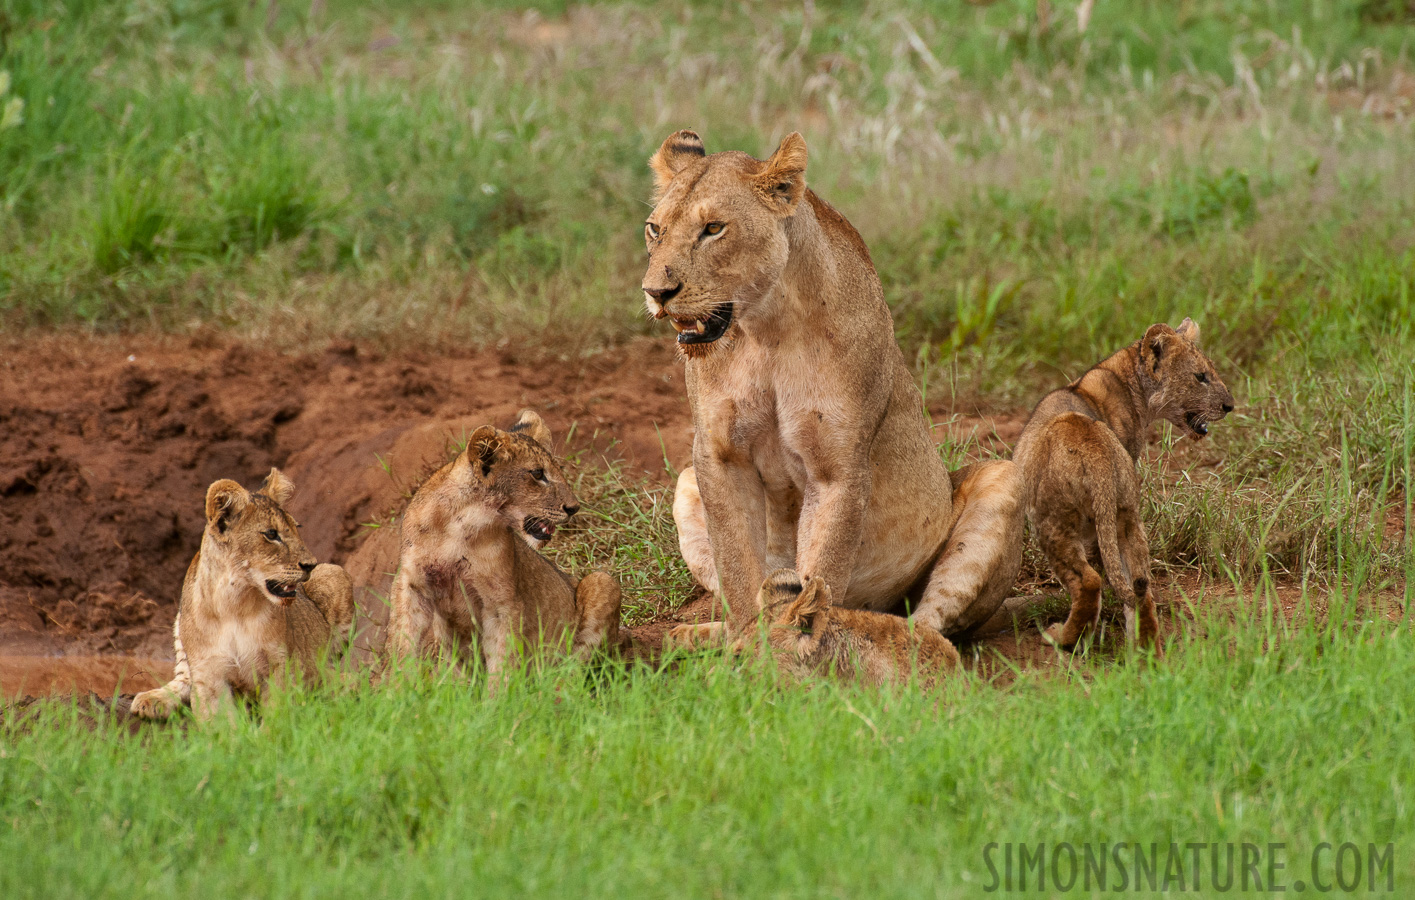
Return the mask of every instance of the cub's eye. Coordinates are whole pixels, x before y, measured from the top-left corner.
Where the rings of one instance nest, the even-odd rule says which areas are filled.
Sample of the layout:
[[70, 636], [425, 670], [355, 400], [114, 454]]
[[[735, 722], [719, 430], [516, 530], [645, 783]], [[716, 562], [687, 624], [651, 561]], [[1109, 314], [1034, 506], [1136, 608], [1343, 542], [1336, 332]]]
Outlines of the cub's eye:
[[269, 529], [262, 533], [265, 538], [270, 541], [276, 543], [282, 543], [280, 536], [279, 531], [275, 529]]
[[661, 233], [659, 227], [650, 221], [649, 223], [646, 223], [646, 234], [649, 240], [658, 240]]
[[538, 468], [529, 473], [534, 480], [543, 484], [547, 483], [544, 470], [542, 468]]
[[1201, 372], [1195, 373], [1195, 377], [1198, 382], [1202, 384], [1208, 383], [1208, 378], [1206, 373]]
[[703, 236], [714, 236], [721, 233], [725, 227], [723, 223], [713, 222], [707, 224], [703, 230]]

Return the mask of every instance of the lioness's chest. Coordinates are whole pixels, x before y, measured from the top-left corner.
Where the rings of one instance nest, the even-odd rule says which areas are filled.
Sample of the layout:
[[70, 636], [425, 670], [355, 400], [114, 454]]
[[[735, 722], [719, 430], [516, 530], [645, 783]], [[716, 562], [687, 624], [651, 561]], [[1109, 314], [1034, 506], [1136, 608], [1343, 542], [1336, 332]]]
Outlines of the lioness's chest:
[[841, 415], [837, 399], [824, 378], [789, 366], [790, 359], [778, 359], [779, 368], [745, 363], [709, 373], [696, 384], [695, 418], [700, 445], [720, 457], [749, 461], [768, 485], [789, 483], [801, 489], [805, 485], [811, 460], [821, 452], [823, 437], [838, 426]]

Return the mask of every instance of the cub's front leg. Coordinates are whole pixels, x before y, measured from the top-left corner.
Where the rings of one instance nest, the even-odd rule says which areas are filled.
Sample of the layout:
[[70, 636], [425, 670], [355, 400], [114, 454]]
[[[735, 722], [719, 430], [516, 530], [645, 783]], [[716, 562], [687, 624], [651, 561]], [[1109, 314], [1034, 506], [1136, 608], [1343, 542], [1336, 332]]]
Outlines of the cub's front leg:
[[612, 576], [602, 571], [594, 571], [581, 580], [576, 590], [576, 605], [579, 615], [577, 628], [572, 647], [572, 654], [582, 660], [586, 659], [599, 647], [611, 652], [620, 644], [619, 629], [621, 610], [621, 589]]

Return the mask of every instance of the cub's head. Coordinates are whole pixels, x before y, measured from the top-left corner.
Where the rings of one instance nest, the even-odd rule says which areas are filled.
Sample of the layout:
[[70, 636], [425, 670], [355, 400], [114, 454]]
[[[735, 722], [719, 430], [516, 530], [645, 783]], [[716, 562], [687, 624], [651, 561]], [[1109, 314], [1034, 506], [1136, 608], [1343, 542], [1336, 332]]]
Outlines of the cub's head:
[[[827, 612], [831, 605], [831, 591], [824, 581], [815, 577], [803, 579], [795, 570], [779, 569], [767, 576], [759, 590], [758, 607], [767, 623], [767, 640], [779, 660], [787, 662], [801, 661], [821, 649], [822, 643], [828, 641], [832, 626]], [[744, 634], [733, 648], [739, 652], [745, 649], [756, 634]]]
[[1234, 399], [1209, 359], [1199, 348], [1199, 326], [1186, 317], [1177, 329], [1163, 323], [1152, 325], [1147, 331], [1139, 347], [1142, 376], [1148, 383], [1149, 404], [1153, 413], [1180, 428], [1197, 440], [1207, 435], [1209, 424], [1220, 420], [1234, 409]]
[[678, 333], [678, 345], [689, 357], [705, 355], [737, 319], [753, 315], [753, 305], [781, 276], [788, 258], [786, 224], [806, 194], [807, 145], [798, 133], [789, 134], [766, 162], [734, 150], [707, 155], [698, 134], [684, 130], [669, 136], [649, 162], [656, 181], [655, 206], [644, 227], [649, 261], [642, 283], [648, 312], [655, 319], [668, 318]]
[[295, 598], [297, 586], [306, 580], [317, 561], [301, 541], [295, 520], [282, 508], [295, 491], [292, 482], [277, 469], [272, 468], [260, 490], [252, 493], [230, 479], [217, 480], [208, 489], [205, 505], [207, 523], [202, 544], [203, 555], [219, 555], [230, 561], [233, 570], [261, 591], [274, 604], [286, 606]]
[[537, 550], [550, 540], [556, 529], [578, 511], [579, 504], [551, 450], [552, 440], [549, 430], [539, 415], [526, 409], [508, 432], [482, 425], [471, 436], [465, 453], [471, 476], [483, 487], [499, 518], [512, 530], [525, 535], [529, 544]]

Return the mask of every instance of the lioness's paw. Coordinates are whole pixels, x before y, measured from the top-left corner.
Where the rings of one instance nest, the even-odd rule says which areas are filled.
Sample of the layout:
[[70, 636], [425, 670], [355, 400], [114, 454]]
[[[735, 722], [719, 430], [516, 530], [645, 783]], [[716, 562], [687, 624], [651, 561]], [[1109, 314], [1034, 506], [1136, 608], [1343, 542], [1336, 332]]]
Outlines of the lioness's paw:
[[181, 700], [174, 694], [162, 688], [141, 692], [135, 696], [130, 708], [131, 715], [152, 720], [163, 720], [169, 718], [175, 711]]

